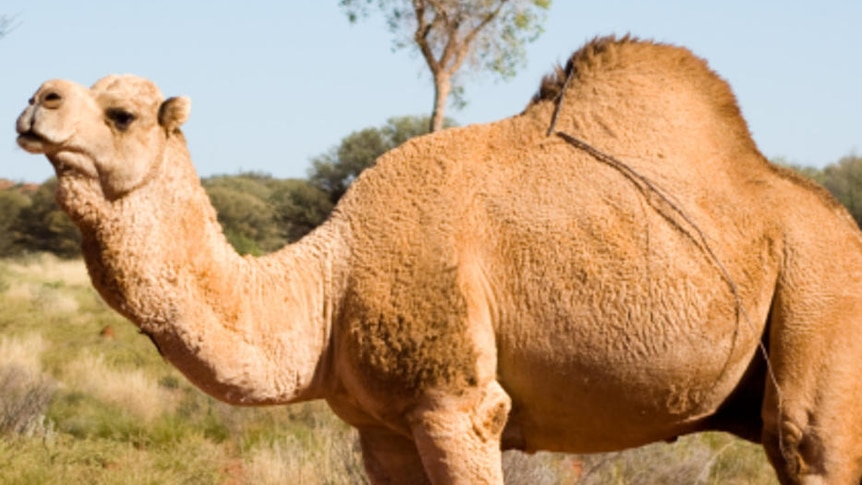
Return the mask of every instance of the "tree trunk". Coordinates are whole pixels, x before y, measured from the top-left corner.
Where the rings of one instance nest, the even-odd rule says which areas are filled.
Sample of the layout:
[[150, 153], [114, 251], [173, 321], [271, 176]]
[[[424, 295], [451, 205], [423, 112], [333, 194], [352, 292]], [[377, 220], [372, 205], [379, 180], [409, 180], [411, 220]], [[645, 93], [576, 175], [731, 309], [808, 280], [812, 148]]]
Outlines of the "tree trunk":
[[433, 109], [430, 124], [430, 131], [433, 132], [441, 130], [444, 124], [446, 105], [451, 89], [451, 83], [450, 76], [442, 72], [434, 73], [435, 92]]

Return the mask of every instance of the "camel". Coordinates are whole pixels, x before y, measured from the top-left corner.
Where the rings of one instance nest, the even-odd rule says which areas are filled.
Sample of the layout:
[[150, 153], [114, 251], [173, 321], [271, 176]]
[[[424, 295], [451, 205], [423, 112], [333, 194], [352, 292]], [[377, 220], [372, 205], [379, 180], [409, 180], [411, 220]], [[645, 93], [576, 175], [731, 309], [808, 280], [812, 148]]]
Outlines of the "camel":
[[336, 415], [358, 430], [366, 471], [372, 483], [502, 484], [501, 450], [592, 452], [618, 450], [707, 430], [722, 430], [762, 444], [782, 484], [858, 484], [862, 475], [862, 338], [862, 267], [862, 237], [847, 212], [821, 188], [767, 161], [756, 148], [729, 85], [686, 48], [631, 38], [604, 37], [590, 41], [547, 77], [522, 113], [493, 123], [449, 129], [411, 140], [386, 154], [356, 180], [326, 223], [299, 241], [263, 257], [241, 257], [228, 245], [190, 160], [181, 126], [191, 113], [188, 97], [164, 98], [154, 83], [134, 76], [107, 76], [88, 88], [63, 79], [44, 82], [17, 121], [18, 144], [30, 153], [47, 155], [58, 176], [57, 201], [82, 231], [84, 257], [94, 286], [109, 305], [137, 325], [190, 381], [215, 398], [237, 405], [272, 405], [324, 398]]

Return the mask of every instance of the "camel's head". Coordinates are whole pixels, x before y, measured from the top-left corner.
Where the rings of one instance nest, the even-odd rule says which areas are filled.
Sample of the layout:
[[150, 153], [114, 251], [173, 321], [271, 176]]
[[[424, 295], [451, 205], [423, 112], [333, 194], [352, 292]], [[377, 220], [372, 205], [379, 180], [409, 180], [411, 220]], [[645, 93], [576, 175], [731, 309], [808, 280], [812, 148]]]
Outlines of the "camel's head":
[[98, 81], [89, 89], [70, 81], [54, 80], [44, 83], [29, 101], [29, 105], [17, 119], [18, 144], [29, 153], [44, 153], [52, 163], [59, 178], [72, 174], [98, 180], [106, 197], [112, 199], [120, 197], [143, 184], [163, 160], [168, 141], [172, 136], [179, 136], [179, 128], [188, 118], [190, 111], [190, 99], [183, 97], [164, 99], [158, 88], [150, 81], [133, 76], [108, 76]]

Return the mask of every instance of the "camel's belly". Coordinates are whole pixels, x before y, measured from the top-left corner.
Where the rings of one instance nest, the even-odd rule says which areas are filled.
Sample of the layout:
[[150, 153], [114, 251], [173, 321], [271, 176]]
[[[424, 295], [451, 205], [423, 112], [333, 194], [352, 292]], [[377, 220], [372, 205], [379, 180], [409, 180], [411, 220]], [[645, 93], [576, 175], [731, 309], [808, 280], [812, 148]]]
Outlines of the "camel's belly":
[[647, 342], [635, 342], [641, 337], [619, 335], [617, 345], [608, 346], [607, 336], [579, 332], [576, 337], [558, 333], [546, 336], [545, 345], [507, 346], [503, 338], [499, 356], [499, 375], [503, 386], [513, 399], [513, 408], [507, 433], [511, 446], [531, 450], [552, 450], [574, 452], [596, 452], [632, 447], [694, 431], [703, 419], [713, 414], [728, 397], [743, 375], [755, 351], [759, 334], [741, 329], [736, 339], [732, 331], [713, 340], [703, 335], [663, 335], [663, 346], [652, 346]]

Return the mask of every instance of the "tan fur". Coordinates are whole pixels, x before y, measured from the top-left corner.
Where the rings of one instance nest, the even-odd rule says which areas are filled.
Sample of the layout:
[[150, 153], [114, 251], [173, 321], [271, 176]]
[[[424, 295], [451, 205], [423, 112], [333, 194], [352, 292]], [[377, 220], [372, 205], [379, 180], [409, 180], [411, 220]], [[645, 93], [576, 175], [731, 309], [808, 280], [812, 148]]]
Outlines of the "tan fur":
[[[164, 100], [153, 84], [139, 78], [110, 76], [88, 89], [66, 81], [45, 82], [17, 122], [20, 146], [49, 157], [59, 176], [58, 200], [83, 231], [85, 256], [93, 283], [105, 300], [151, 336], [162, 353], [200, 387], [220, 399], [237, 404], [272, 404], [324, 397], [338, 415], [359, 429], [367, 470], [373, 483], [501, 483], [500, 449], [590, 452], [621, 449], [708, 429], [726, 430], [764, 444], [782, 483], [858, 483], [862, 472], [862, 417], [859, 412], [862, 341], [862, 238], [845, 211], [821, 189], [767, 162], [756, 149], [729, 87], [686, 49], [630, 39], [601, 38], [589, 43], [548, 79], [523, 114], [492, 124], [452, 129], [413, 140], [385, 155], [356, 181], [326, 224], [299, 242], [265, 258], [241, 258], [228, 246], [192, 167], [179, 126], [189, 117], [188, 99]], [[662, 190], [696, 227], [653, 192], [635, 186], [623, 173], [545, 132], [559, 103], [558, 129], [622, 160]], [[768, 347], [774, 382], [757, 347], [762, 340]], [[691, 234], [702, 230], [705, 243]]]

